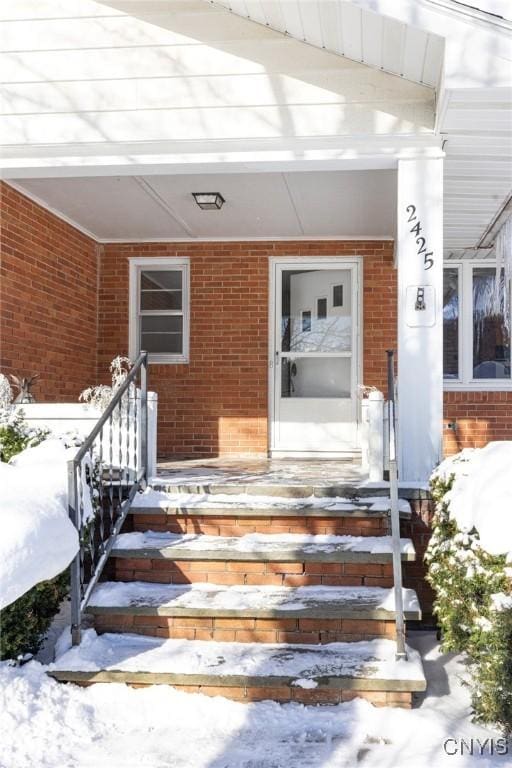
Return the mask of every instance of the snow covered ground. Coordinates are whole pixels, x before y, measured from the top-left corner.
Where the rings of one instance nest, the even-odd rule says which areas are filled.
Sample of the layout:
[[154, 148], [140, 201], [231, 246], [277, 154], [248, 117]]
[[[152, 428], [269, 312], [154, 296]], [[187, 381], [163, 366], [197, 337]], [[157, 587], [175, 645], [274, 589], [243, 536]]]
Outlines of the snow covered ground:
[[[499, 734], [471, 723], [467, 694], [457, 679], [464, 669], [459, 658], [439, 654], [433, 633], [417, 633], [415, 642], [422, 647], [429, 683], [428, 695], [414, 711], [374, 707], [361, 699], [337, 706], [309, 707], [294, 703], [281, 706], [270, 702], [242, 704], [222, 699], [178, 692], [164, 686], [135, 690], [119, 684], [97, 685], [86, 688], [59, 684], [48, 678], [37, 661], [18, 669], [0, 664], [0, 768], [200, 768], [415, 768], [455, 767], [508, 768], [512, 765], [512, 755], [490, 755], [488, 742], [483, 756], [460, 755], [460, 740], [499, 738]], [[459, 748], [459, 755], [448, 755], [442, 747], [448, 738], [447, 752]]]
[[68, 517], [67, 502], [67, 461], [75, 456], [77, 447], [66, 448], [65, 443], [57, 439], [49, 439], [35, 447], [28, 448], [16, 456], [10, 464], [0, 463], [0, 525], [2, 533], [0, 540], [0, 608], [7, 606], [39, 582], [55, 577], [67, 567], [78, 550], [78, 534]]

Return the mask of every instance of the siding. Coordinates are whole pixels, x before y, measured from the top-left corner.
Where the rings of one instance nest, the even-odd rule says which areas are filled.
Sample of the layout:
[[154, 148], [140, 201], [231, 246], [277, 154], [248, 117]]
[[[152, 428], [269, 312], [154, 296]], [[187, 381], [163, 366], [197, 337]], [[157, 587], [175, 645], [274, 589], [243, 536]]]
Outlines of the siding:
[[2, 142], [27, 151], [32, 144], [63, 144], [137, 142], [211, 141], [295, 137], [428, 132], [433, 130], [434, 110], [433, 90], [303, 43], [203, 2], [167, 2], [165, 12], [155, 13], [156, 4], [134, 4], [134, 17], [115, 10], [115, 3], [103, 4], [78, 0], [66, 4], [55, 0], [25, 0], [4, 6], [0, 25], [0, 68], [4, 85], [0, 103], [3, 118]]

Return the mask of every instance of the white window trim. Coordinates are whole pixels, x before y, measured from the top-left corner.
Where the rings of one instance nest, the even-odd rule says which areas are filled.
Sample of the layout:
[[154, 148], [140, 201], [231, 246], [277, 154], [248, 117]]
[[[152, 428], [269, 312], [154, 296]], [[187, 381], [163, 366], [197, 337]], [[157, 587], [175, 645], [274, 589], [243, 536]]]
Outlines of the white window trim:
[[496, 263], [495, 259], [465, 260], [450, 260], [444, 262], [443, 268], [458, 268], [459, 278], [459, 379], [443, 379], [443, 385], [444, 391], [512, 391], [512, 377], [508, 379], [472, 379], [473, 363], [473, 332], [472, 299], [473, 290], [472, 279], [472, 268], [487, 267], [496, 268]]
[[139, 323], [140, 319], [139, 310], [140, 276], [141, 270], [154, 268], [171, 270], [180, 269], [183, 275], [182, 290], [183, 325], [183, 353], [178, 355], [174, 354], [163, 354], [149, 353], [149, 363], [164, 364], [189, 363], [190, 311], [190, 263], [189, 259], [170, 257], [147, 258], [143, 257], [131, 257], [129, 261], [129, 356], [133, 361], [139, 353]]

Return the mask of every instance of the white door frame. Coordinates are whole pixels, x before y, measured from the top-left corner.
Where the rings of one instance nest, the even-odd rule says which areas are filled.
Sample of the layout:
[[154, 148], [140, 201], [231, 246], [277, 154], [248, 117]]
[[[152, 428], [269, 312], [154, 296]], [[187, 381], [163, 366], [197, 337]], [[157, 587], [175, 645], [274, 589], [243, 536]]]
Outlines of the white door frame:
[[[357, 399], [357, 386], [362, 384], [363, 364], [363, 280], [362, 257], [358, 256], [311, 256], [288, 256], [270, 257], [269, 262], [269, 348], [268, 371], [268, 451], [275, 456], [285, 455], [275, 447], [276, 399], [275, 372], [277, 307], [278, 268], [287, 267], [294, 268], [298, 265], [315, 267], [321, 264], [341, 268], [352, 268], [355, 279], [355, 285], [353, 289], [354, 302], [353, 311], [354, 335], [355, 340], [353, 354], [354, 364], [353, 368], [355, 380], [354, 384], [356, 401], [357, 429], [357, 449], [360, 449], [360, 439], [361, 407]], [[319, 454], [308, 452], [294, 452], [293, 456], [297, 458], [318, 456]], [[340, 451], [335, 454], [327, 453], [320, 454], [323, 458], [347, 456], [347, 451]]]

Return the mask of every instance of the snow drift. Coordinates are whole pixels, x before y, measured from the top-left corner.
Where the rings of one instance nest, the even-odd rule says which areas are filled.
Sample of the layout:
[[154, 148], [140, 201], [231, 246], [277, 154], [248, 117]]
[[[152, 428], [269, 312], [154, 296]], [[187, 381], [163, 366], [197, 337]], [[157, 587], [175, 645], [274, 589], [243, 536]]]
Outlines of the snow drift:
[[10, 464], [0, 463], [0, 579], [0, 609], [10, 604], [38, 583], [55, 577], [67, 567], [79, 549], [78, 534], [68, 517], [67, 504], [67, 463], [76, 453], [77, 447], [67, 448], [61, 440], [49, 439], [37, 446], [27, 449], [14, 458]]
[[446, 494], [445, 499], [448, 503], [450, 516], [455, 520], [461, 531], [469, 531], [474, 528], [479, 532], [481, 546], [492, 555], [507, 554], [512, 559], [512, 510], [510, 486], [510, 473], [512, 466], [512, 441], [500, 441], [490, 443], [483, 449], [466, 449], [441, 463], [433, 475], [447, 478], [452, 474], [456, 476], [452, 489]]

